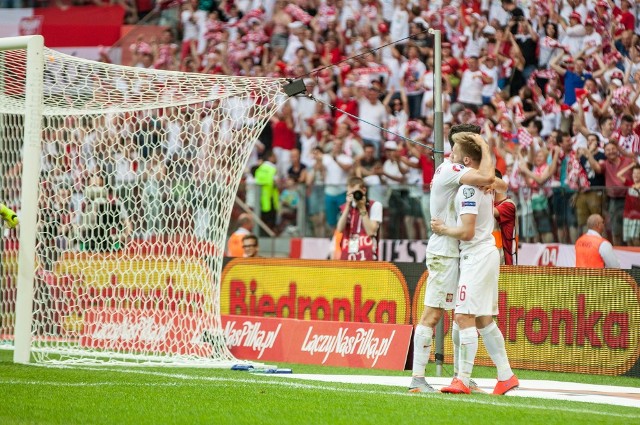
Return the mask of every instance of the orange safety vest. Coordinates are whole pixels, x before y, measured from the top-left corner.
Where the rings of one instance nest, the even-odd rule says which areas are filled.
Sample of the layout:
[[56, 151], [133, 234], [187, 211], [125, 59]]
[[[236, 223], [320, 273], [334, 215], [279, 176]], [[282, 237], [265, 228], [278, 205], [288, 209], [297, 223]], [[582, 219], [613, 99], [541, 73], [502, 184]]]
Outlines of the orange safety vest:
[[234, 232], [229, 238], [227, 248], [227, 255], [231, 257], [244, 257], [244, 249], [242, 245], [242, 241], [243, 237], [249, 233], [244, 233]]
[[576, 261], [576, 267], [595, 268], [604, 268], [605, 264], [599, 252], [599, 247], [605, 240], [603, 237], [591, 234], [584, 234], [577, 240], [575, 245]]

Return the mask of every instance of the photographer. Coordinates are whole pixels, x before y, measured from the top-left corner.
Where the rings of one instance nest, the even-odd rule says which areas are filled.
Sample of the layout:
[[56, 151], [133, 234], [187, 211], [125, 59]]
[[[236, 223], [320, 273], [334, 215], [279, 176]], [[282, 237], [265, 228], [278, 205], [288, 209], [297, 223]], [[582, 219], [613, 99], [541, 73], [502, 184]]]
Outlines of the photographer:
[[382, 221], [383, 213], [382, 203], [375, 201], [369, 201], [366, 196], [366, 187], [362, 178], [358, 177], [352, 177], [348, 180], [346, 202], [341, 208], [341, 214], [338, 221], [336, 230], [342, 233], [342, 239], [340, 245], [341, 259], [354, 261], [377, 260], [377, 238], [378, 230]]

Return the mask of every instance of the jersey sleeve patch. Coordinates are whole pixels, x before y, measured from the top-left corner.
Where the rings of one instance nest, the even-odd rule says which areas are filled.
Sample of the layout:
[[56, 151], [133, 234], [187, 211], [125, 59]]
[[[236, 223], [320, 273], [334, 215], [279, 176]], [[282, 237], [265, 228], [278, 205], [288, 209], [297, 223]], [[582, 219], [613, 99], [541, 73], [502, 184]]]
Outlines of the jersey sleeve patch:
[[462, 207], [474, 207], [476, 206], [476, 202], [474, 201], [463, 201], [462, 203]]
[[463, 191], [463, 195], [465, 199], [468, 199], [474, 196], [475, 194], [475, 189], [473, 188], [464, 188]]

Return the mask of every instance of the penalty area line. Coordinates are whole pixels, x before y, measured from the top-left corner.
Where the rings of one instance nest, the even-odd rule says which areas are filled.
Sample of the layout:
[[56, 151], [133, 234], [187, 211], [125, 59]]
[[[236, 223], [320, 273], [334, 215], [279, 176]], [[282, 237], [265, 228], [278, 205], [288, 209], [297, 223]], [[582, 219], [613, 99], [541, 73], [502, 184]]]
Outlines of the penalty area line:
[[[449, 401], [470, 404], [487, 405], [506, 408], [520, 408], [583, 414], [593, 414], [602, 416], [638, 419], [640, 415], [596, 411], [599, 405], [595, 404], [593, 410], [558, 406], [543, 405], [539, 406], [523, 403], [513, 402], [511, 397], [508, 403], [500, 401], [500, 397], [488, 396], [486, 400], [481, 397], [453, 397], [438, 393], [415, 394], [402, 391], [379, 391], [363, 389], [339, 387], [324, 384], [317, 385], [306, 383], [293, 382], [277, 379], [270, 379], [264, 375], [256, 376], [252, 379], [246, 378], [213, 377], [209, 376], [197, 376], [179, 373], [172, 373], [137, 369], [103, 368], [76, 366], [44, 366], [50, 368], [75, 369], [91, 371], [112, 372], [128, 374], [135, 374], [175, 379], [186, 381], [220, 383], [220, 382], [260, 384], [300, 389], [329, 391], [339, 393], [379, 395], [392, 395], [402, 397], [429, 397], [440, 396]], [[114, 382], [113, 385], [128, 385], [128, 382]], [[151, 387], [155, 385], [159, 386], [163, 383], [149, 383]], [[46, 386], [46, 381], [41, 383]]]

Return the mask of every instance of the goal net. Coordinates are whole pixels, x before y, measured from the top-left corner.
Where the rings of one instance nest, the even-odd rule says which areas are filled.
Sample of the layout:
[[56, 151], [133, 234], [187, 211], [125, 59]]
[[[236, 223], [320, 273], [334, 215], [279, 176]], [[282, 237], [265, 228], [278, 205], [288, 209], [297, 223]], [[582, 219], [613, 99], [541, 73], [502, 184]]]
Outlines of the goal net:
[[[25, 103], [26, 49], [0, 50], [0, 200], [21, 214], [21, 181], [25, 175], [38, 175], [38, 190], [31, 351], [36, 362], [119, 363], [222, 366], [235, 360], [225, 345], [219, 313], [219, 290], [223, 251], [230, 216], [238, 186], [257, 138], [269, 119], [286, 100], [281, 79], [237, 77], [157, 71], [92, 62], [61, 54], [45, 48], [40, 170], [29, 169], [23, 157], [23, 126], [29, 111]], [[14, 338], [17, 269], [18, 233], [28, 230], [23, 222], [19, 230], [6, 232], [1, 247], [2, 275], [0, 282], [0, 334], [6, 345]]]

